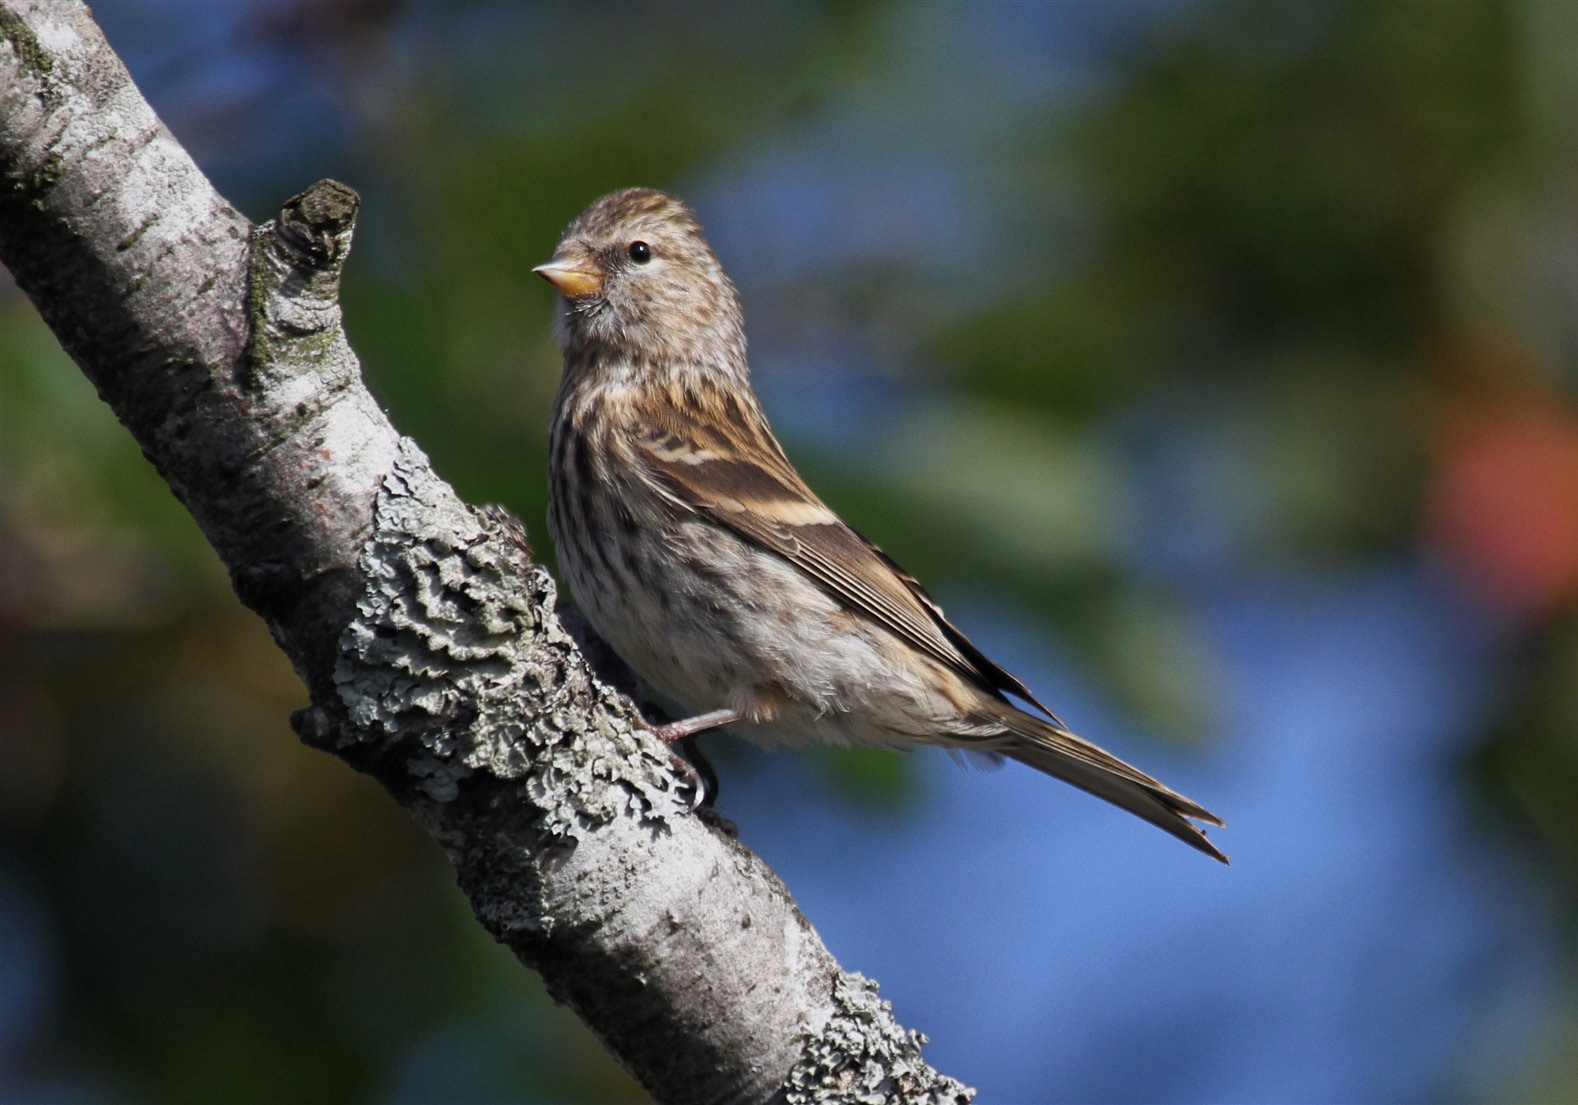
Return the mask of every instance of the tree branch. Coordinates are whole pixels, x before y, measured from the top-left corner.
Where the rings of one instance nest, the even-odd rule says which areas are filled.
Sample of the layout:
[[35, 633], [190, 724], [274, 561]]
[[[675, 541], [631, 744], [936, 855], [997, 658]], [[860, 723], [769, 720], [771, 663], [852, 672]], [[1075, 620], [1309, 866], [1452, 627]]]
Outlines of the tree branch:
[[262, 616], [308, 686], [314, 705], [292, 719], [301, 737], [375, 776], [445, 850], [480, 921], [582, 1016], [657, 1099], [676, 1102], [836, 1101], [964, 1102], [972, 1093], [919, 1059], [923, 1037], [900, 1028], [870, 982], [842, 972], [774, 874], [750, 851], [691, 812], [691, 799], [631, 703], [595, 676], [554, 612], [554, 582], [531, 560], [522, 526], [501, 511], [469, 508], [433, 472], [417, 445], [397, 433], [365, 387], [341, 328], [337, 289], [359, 202], [350, 188], [324, 181], [291, 201], [274, 222], [255, 228], [220, 197], [142, 98], [81, 2], [6, 0], [0, 4], [0, 258], [221, 555], [241, 600]]

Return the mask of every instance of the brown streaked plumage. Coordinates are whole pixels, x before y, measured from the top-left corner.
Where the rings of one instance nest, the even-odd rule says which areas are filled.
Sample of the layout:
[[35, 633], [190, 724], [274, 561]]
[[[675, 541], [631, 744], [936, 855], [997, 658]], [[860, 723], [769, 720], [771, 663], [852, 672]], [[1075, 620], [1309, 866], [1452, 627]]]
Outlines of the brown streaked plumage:
[[[749, 382], [739, 300], [687, 204], [652, 189], [628, 189], [600, 198], [568, 226], [552, 262], [537, 268], [563, 295], [558, 328], [566, 365], [553, 416], [550, 450], [550, 526], [563, 570], [583, 612], [608, 642], [652, 686], [698, 716], [665, 728], [671, 738], [720, 724], [758, 741], [794, 744], [821, 739], [901, 748], [929, 744], [1015, 758], [1129, 810], [1207, 854], [1227, 862], [1194, 821], [1222, 825], [1209, 811], [1067, 730], [1018, 679], [991, 661], [953, 626], [916, 581], [833, 513], [800, 478], [770, 430]], [[1010, 693], [1046, 712], [1045, 720], [1012, 705]]]

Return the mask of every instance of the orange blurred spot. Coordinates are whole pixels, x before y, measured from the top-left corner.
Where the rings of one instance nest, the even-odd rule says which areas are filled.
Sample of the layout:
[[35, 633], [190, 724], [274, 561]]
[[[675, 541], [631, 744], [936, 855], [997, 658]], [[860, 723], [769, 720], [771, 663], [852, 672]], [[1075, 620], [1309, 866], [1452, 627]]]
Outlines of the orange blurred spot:
[[1543, 613], [1578, 596], [1578, 416], [1553, 399], [1531, 396], [1461, 403], [1445, 419], [1437, 453], [1437, 469], [1427, 508], [1427, 533], [1475, 587], [1500, 607], [1527, 617]]

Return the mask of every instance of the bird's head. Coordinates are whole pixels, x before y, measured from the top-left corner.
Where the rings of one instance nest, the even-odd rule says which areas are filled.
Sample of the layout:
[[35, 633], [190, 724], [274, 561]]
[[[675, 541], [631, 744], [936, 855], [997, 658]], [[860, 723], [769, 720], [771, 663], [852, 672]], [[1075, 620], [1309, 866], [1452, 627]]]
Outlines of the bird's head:
[[639, 371], [643, 365], [685, 371], [744, 373], [745, 356], [743, 328], [737, 293], [714, 255], [691, 208], [677, 197], [655, 189], [633, 188], [605, 195], [591, 205], [568, 226], [551, 261], [533, 269], [555, 286], [563, 298], [558, 333], [569, 363], [584, 358], [622, 363]]

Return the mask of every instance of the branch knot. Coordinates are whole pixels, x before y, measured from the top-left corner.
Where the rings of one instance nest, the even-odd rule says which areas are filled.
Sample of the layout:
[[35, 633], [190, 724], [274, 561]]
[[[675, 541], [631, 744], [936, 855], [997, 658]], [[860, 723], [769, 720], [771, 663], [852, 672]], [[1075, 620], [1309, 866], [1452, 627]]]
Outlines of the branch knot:
[[277, 231], [281, 244], [295, 252], [302, 266], [332, 271], [337, 284], [340, 267], [349, 251], [352, 233], [361, 202], [359, 195], [354, 189], [332, 179], [324, 179], [286, 202], [277, 221]]
[[[288, 201], [277, 218], [253, 231], [248, 274], [248, 317], [250, 325], [244, 383], [251, 390], [311, 377], [323, 393], [333, 393], [360, 376], [343, 334], [338, 296], [342, 269], [350, 249], [360, 198], [350, 187], [325, 179]], [[295, 395], [291, 388], [276, 389], [279, 393]]]

